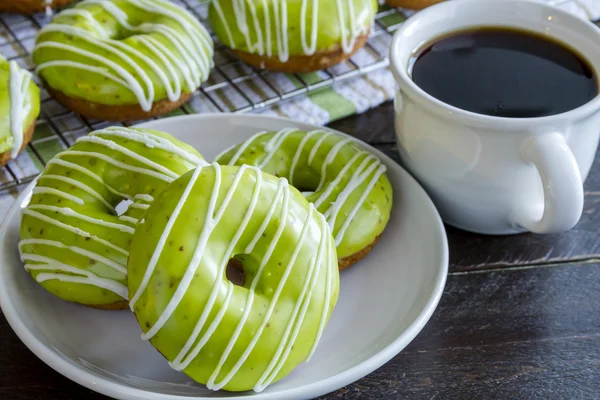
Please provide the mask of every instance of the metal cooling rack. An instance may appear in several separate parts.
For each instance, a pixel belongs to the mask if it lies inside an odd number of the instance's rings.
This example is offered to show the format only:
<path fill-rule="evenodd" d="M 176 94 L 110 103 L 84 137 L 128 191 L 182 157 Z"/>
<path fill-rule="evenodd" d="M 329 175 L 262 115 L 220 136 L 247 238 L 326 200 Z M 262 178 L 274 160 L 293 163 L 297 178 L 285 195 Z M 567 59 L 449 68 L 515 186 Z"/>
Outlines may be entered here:
<path fill-rule="evenodd" d="M 393 33 L 408 16 L 407 12 L 385 6 L 380 6 L 371 35 L 365 47 L 359 51 L 348 61 L 318 73 L 299 75 L 287 75 L 255 69 L 240 61 L 224 46 L 215 40 L 215 67 L 208 81 L 198 90 L 187 104 L 162 117 L 207 112 L 230 112 L 241 113 L 261 109 L 331 85 L 335 82 L 346 80 L 388 66 L 387 52 Z M 41 111 L 32 141 L 26 150 L 15 160 L 11 160 L 6 167 L 0 169 L 0 192 L 20 190 L 20 185 L 30 182 L 42 171 L 47 161 L 74 143 L 77 138 L 102 127 L 120 124 L 84 118 L 64 108 L 42 89 Z M 32 70 L 33 66 L 30 56 L 38 30 L 51 20 L 43 12 L 30 17 L 10 14 L 0 14 L 0 54 L 10 60 L 15 59 L 22 67 Z M 208 0 L 173 0 L 189 10 L 210 29 L 207 20 Z M 570 0 L 554 0 L 553 4 L 565 3 Z M 122 125 L 130 125 L 143 121 L 132 121 Z"/>
<path fill-rule="evenodd" d="M 291 75 L 270 72 L 253 68 L 238 59 L 224 46 L 215 39 L 215 66 L 210 77 L 194 95 L 190 102 L 162 117 L 207 112 L 230 112 L 241 113 L 261 109 L 331 85 L 337 82 L 388 66 L 387 51 L 393 33 L 408 15 L 400 10 L 382 6 L 377 15 L 373 31 L 365 47 L 348 61 L 326 70 L 311 74 Z M 74 143 L 77 138 L 102 127 L 121 124 L 84 118 L 61 106 L 42 89 L 41 110 L 32 142 L 19 157 L 0 170 L 0 192 L 13 189 L 34 179 L 43 169 L 47 161 Z M 38 31 L 51 20 L 43 13 L 32 16 L 5 14 L 0 15 L 0 53 L 9 60 L 14 59 L 24 68 L 33 70 L 33 64 L 30 57 Z M 188 8 L 207 28 L 208 0 L 178 0 L 174 2 Z M 131 121 L 122 125 L 131 125 L 143 121 Z"/>

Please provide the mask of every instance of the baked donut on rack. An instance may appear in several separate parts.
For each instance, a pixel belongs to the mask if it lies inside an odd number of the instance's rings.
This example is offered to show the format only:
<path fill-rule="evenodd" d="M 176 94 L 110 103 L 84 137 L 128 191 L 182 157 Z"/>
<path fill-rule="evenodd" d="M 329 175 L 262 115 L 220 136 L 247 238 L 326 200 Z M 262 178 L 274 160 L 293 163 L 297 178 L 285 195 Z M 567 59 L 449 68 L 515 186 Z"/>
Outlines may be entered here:
<path fill-rule="evenodd" d="M 103 309 L 126 308 L 128 300 L 126 267 L 130 244 L 136 223 L 141 219 L 154 198 L 171 182 L 184 173 L 205 162 L 193 148 L 167 134 L 158 131 L 128 128 L 106 128 L 82 137 L 70 148 L 51 159 L 37 181 L 29 204 L 22 211 L 19 251 L 26 270 L 48 291 L 65 300 Z M 131 202 L 125 213 L 117 216 L 116 207 L 123 201 Z"/>
<path fill-rule="evenodd" d="M 33 53 L 33 60 L 36 65 L 36 71 L 45 83 L 50 94 L 68 108 L 86 117 L 114 121 L 138 120 L 164 114 L 180 106 L 191 98 L 192 94 L 208 77 L 213 64 L 213 42 L 205 28 L 187 11 L 177 5 L 165 0 L 85 0 L 58 14 L 51 23 L 40 30 Z"/>
<path fill-rule="evenodd" d="M 300 73 L 316 71 L 333 66 L 349 58 L 366 43 L 378 8 L 377 0 L 351 0 L 323 1 L 309 0 L 262 2 L 251 0 L 212 0 L 209 10 L 209 19 L 216 36 L 239 57 L 249 64 L 261 68 L 289 73 Z"/>
<path fill-rule="evenodd" d="M 27 15 L 45 11 L 49 12 L 54 9 L 60 8 L 74 2 L 76 0 L 2 0 L 0 3 L 0 12 L 19 13 Z"/>
<path fill-rule="evenodd" d="M 329 131 L 320 130 L 307 132 L 289 128 L 276 132 L 261 132 L 252 136 L 244 142 L 218 155 L 215 159 L 218 163 L 232 165 L 251 165 L 271 174 L 287 178 L 292 185 L 302 190 L 307 200 L 313 203 L 319 212 L 324 214 L 334 235 L 340 271 L 364 258 L 378 241 L 389 220 L 392 204 L 392 187 L 385 173 L 386 167 L 377 156 L 361 148 L 356 139 Z"/>
<path fill-rule="evenodd" d="M 0 167 L 16 157 L 27 145 L 31 140 L 40 108 L 40 92 L 29 71 L 21 69 L 14 60 L 9 62 L 0 55 Z"/>
<path fill-rule="evenodd" d="M 130 305 L 143 331 L 142 339 L 149 341 L 169 361 L 172 368 L 182 371 L 211 390 L 245 391 L 252 389 L 259 392 L 288 374 L 299 364 L 312 356 L 338 300 L 339 278 L 335 245 L 329 227 L 322 214 L 283 178 L 277 178 L 254 167 L 221 166 L 214 163 L 189 172 L 170 184 L 155 200 L 134 232 L 128 264 Z M 235 259 L 235 271 L 229 271 Z"/>

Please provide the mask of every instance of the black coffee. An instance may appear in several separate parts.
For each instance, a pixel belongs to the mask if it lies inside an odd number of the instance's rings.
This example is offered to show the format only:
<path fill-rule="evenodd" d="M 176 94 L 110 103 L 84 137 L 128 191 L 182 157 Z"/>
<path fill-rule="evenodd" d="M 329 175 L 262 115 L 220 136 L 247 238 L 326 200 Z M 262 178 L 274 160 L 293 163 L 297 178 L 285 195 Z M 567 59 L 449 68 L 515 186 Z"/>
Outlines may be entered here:
<path fill-rule="evenodd" d="M 572 110 L 590 101 L 598 92 L 598 82 L 588 62 L 565 45 L 528 32 L 503 28 L 480 28 L 472 30 L 460 32 L 435 40 L 418 53 L 412 61 L 412 78 L 417 85 L 434 97 L 450 105 L 476 113 L 500 117 L 523 118 L 547 116 Z"/>

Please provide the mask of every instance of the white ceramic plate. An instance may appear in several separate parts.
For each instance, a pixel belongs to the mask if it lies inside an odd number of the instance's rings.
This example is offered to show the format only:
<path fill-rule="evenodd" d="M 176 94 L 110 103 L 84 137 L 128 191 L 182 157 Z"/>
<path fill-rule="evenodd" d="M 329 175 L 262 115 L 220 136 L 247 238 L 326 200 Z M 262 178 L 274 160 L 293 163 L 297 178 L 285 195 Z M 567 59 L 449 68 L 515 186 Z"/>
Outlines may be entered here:
<path fill-rule="evenodd" d="M 140 339 L 141 331 L 130 311 L 100 311 L 65 302 L 49 294 L 33 281 L 20 262 L 17 249 L 19 238 L 20 209 L 26 205 L 32 187 L 27 188 L 8 213 L 0 230 L 0 304 L 9 323 L 23 342 L 41 359 L 57 371 L 76 382 L 98 392 L 120 399 L 189 399 L 253 397 L 257 399 L 297 399 L 312 398 L 338 389 L 372 372 L 400 352 L 425 325 L 437 305 L 445 283 L 448 261 L 447 241 L 442 223 L 430 199 L 412 177 L 387 156 L 365 145 L 367 149 L 378 155 L 388 167 L 388 175 L 394 190 L 394 202 L 391 219 L 380 241 L 366 259 L 342 273 L 339 301 L 317 350 L 310 362 L 299 366 L 292 374 L 258 394 L 251 392 L 240 393 L 212 392 L 190 380 L 186 375 L 170 369 L 165 359 L 148 343 Z M 168 132 L 194 146 L 210 161 L 221 150 L 244 140 L 256 132 L 294 126 L 306 130 L 319 128 L 290 120 L 259 116 L 222 115 L 196 115 L 164 119 L 143 124 L 143 126 Z"/>

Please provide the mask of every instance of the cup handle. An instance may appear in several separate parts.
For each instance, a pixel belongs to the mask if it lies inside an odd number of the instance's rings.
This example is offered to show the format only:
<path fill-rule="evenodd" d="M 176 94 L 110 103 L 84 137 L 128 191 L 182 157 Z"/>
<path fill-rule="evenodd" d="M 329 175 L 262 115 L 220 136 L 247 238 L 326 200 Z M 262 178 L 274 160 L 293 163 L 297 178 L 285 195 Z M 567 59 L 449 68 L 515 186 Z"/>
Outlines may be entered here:
<path fill-rule="evenodd" d="M 521 156 L 524 161 L 535 165 L 540 175 L 544 191 L 544 212 L 532 205 L 529 205 L 518 210 L 515 214 L 515 223 L 531 232 L 548 234 L 564 232 L 574 227 L 582 215 L 584 196 L 582 179 L 576 159 L 562 136 L 556 132 L 548 135 L 535 136 L 528 138 L 521 147 Z"/>

